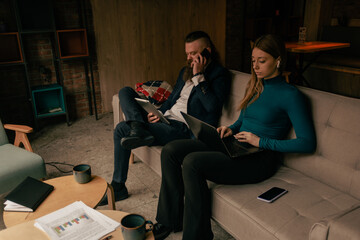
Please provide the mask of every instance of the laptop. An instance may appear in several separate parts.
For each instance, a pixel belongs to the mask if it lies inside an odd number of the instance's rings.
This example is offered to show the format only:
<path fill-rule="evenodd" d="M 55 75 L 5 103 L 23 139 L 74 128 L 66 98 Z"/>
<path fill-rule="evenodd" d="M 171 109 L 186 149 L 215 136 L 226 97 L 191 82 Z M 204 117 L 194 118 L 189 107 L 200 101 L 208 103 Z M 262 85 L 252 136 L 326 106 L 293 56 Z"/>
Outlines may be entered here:
<path fill-rule="evenodd" d="M 181 113 L 188 125 L 194 136 L 199 140 L 203 142 L 207 145 L 212 149 L 223 152 L 232 158 L 235 158 L 241 156 L 258 152 L 264 150 L 260 148 L 255 147 L 248 143 L 240 142 L 232 136 L 227 137 L 225 138 L 221 138 L 216 128 L 188 114 L 183 112 Z"/>
<path fill-rule="evenodd" d="M 165 117 L 162 113 L 163 112 L 158 111 L 155 106 L 151 103 L 150 104 L 149 100 L 139 98 L 135 98 L 135 99 L 141 107 L 149 113 L 153 113 L 155 116 L 159 117 L 162 122 L 167 124 L 171 124 L 170 123 Z"/>

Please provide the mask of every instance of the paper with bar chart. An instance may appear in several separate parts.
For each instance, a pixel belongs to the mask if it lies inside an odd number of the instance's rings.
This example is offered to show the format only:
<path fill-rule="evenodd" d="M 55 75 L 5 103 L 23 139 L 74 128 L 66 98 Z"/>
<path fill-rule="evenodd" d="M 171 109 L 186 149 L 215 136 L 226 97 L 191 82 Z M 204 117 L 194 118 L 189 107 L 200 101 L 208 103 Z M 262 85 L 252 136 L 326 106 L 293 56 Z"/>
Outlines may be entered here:
<path fill-rule="evenodd" d="M 115 230 L 120 224 L 101 213 L 87 206 L 82 201 L 77 201 L 63 208 L 35 220 L 34 226 L 45 232 L 52 239 L 60 240 L 67 239 L 65 240 L 92 239 L 98 239 Z"/>

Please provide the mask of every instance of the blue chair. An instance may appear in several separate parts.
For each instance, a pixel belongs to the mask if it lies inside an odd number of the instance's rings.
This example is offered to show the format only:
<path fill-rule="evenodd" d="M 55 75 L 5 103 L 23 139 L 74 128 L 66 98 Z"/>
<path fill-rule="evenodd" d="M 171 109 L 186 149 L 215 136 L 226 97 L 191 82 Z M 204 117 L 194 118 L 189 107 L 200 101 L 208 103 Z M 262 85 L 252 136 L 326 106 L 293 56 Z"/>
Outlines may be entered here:
<path fill-rule="evenodd" d="M 38 155 L 34 153 L 26 134 L 34 131 L 30 126 L 6 124 L 3 126 L 0 118 L 0 194 L 2 194 L 10 191 L 28 176 L 38 179 L 42 179 L 46 177 L 46 170 L 44 160 Z M 14 144 L 10 144 L 6 134 L 5 129 L 14 130 L 15 132 L 15 139 Z M 25 149 L 20 147 L 21 143 Z"/>

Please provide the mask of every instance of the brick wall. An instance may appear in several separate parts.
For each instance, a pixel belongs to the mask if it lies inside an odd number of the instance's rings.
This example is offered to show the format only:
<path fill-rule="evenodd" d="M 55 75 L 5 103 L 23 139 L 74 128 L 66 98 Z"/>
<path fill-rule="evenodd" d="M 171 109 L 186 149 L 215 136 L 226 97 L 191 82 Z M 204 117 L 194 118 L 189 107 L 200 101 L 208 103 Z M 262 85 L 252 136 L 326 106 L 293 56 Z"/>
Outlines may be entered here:
<path fill-rule="evenodd" d="M 25 78 L 25 66 L 21 65 L 15 66 L 0 66 L 0 117 L 4 123 L 15 123 L 26 124 L 34 126 L 32 108 L 30 100 L 30 93 Z M 86 76 L 85 68 L 83 59 L 72 59 L 62 60 L 60 65 L 62 70 L 59 76 L 60 82 L 62 81 L 66 95 L 67 105 L 70 120 L 90 115 L 91 110 L 94 115 L 94 105 L 91 93 L 92 94 L 90 74 Z M 23 34 L 23 43 L 29 76 L 30 87 L 47 84 L 56 83 L 57 80 L 55 68 L 57 64 L 53 62 L 53 55 L 55 52 L 55 37 L 54 33 L 42 33 L 40 34 Z M 78 28 L 84 26 L 84 19 L 79 17 L 79 6 L 77 0 L 54 0 L 56 29 L 60 30 Z M 88 25 L 88 39 L 89 51 L 92 57 L 92 61 L 96 100 L 98 113 L 102 113 L 100 87 L 97 64 L 90 0 L 85 0 L 85 14 Z M 10 1 L 0 1 L 0 8 L 12 6 Z M 16 24 L 10 22 L 8 31 L 17 31 Z M 48 121 L 45 117 L 41 122 Z M 92 103 L 90 106 L 89 101 Z"/>

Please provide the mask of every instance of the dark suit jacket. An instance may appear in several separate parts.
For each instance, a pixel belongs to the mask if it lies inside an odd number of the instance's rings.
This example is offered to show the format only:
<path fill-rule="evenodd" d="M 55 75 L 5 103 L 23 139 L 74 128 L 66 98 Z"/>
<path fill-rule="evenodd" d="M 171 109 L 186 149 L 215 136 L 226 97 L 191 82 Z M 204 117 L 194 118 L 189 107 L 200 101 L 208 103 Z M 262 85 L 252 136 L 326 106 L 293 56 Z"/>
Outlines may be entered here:
<path fill-rule="evenodd" d="M 187 113 L 195 117 L 216 127 L 218 124 L 224 102 L 228 95 L 230 90 L 231 76 L 229 71 L 216 62 L 211 62 L 206 68 L 204 74 L 205 80 L 192 89 L 189 98 L 187 108 Z M 184 68 L 180 72 L 174 88 L 167 101 L 159 108 L 164 113 L 172 107 L 180 96 L 181 91 L 185 84 L 183 78 Z"/>

